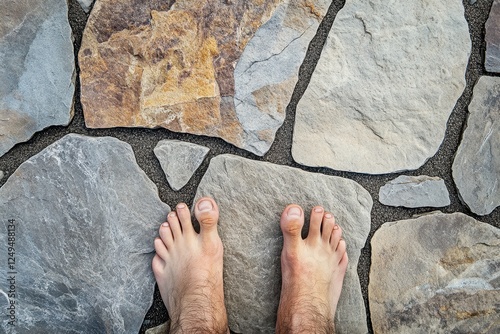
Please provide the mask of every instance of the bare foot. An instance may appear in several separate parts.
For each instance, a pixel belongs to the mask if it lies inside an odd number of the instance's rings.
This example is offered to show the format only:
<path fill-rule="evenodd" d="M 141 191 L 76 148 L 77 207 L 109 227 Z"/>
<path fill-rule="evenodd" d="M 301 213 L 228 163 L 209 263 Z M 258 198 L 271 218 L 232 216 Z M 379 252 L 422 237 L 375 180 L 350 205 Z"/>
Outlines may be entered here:
<path fill-rule="evenodd" d="M 309 234 L 306 239 L 302 239 L 301 233 L 304 222 L 304 213 L 300 206 L 292 204 L 286 207 L 281 217 L 280 223 L 284 238 L 284 244 L 281 257 L 282 279 L 282 285 L 276 331 L 278 333 L 334 333 L 333 322 L 348 261 L 345 241 L 341 238 L 342 232 L 331 213 L 325 212 L 323 208 L 319 206 L 313 208 L 310 220 Z"/>
<path fill-rule="evenodd" d="M 166 306 L 171 320 L 170 333 L 228 333 L 227 315 L 224 303 L 223 284 L 223 246 L 217 231 L 217 225 L 219 214 L 217 205 L 212 198 L 202 198 L 195 204 L 195 216 L 200 224 L 200 234 L 196 233 L 192 225 L 190 211 L 186 204 L 182 203 L 178 204 L 175 211 L 170 212 L 167 218 L 167 222 L 162 224 L 159 231 L 160 237 L 155 240 L 155 246 L 156 254 L 152 262 L 153 271 L 163 300 Z"/>

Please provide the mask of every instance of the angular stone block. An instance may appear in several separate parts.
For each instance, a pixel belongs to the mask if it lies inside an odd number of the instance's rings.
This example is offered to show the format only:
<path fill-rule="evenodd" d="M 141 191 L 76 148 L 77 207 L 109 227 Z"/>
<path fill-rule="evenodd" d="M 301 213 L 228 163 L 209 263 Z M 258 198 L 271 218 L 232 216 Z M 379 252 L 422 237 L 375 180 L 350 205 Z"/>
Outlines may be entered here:
<path fill-rule="evenodd" d="M 170 208 L 159 199 L 157 189 L 137 164 L 131 146 L 112 137 L 94 138 L 77 135 L 67 135 L 21 165 L 0 189 L 0 240 L 7 246 L 8 232 L 15 233 L 12 255 L 8 255 L 7 249 L 0 253 L 0 260 L 5 266 L 0 272 L 0 290 L 5 298 L 0 298 L 0 307 L 5 311 L 13 300 L 17 306 L 15 332 L 23 333 L 137 333 L 152 302 L 155 282 L 151 268 L 151 261 L 154 254 L 153 241 Z M 15 296 L 7 299 L 10 287 L 7 278 L 15 276 Z M 4 317 L 0 331 L 7 333 L 13 330 Z M 11 268 L 7 268 L 8 257 L 16 259 Z"/>
<path fill-rule="evenodd" d="M 437 213 L 413 219 L 387 223 L 377 230 L 371 242 L 372 252 L 369 291 L 370 312 L 374 333 L 496 333 L 500 331 L 500 311 L 498 307 L 500 296 L 499 268 L 500 264 L 500 230 L 460 213 L 448 214 Z"/>
<path fill-rule="evenodd" d="M 321 205 L 335 215 L 337 223 L 342 226 L 347 244 L 349 263 L 335 319 L 337 333 L 367 333 L 366 315 L 357 272 L 357 265 L 361 250 L 364 246 L 370 229 L 370 215 L 372 200 L 368 192 L 357 183 L 347 179 L 306 172 L 293 168 L 250 160 L 230 155 L 221 155 L 211 159 L 210 165 L 199 186 L 195 200 L 203 196 L 212 196 L 218 203 L 220 210 L 219 230 L 224 246 L 224 276 L 226 305 L 228 312 L 230 329 L 240 333 L 274 333 L 281 285 L 280 257 L 282 246 L 282 235 L 279 225 L 280 215 L 287 204 L 296 203 L 302 206 L 307 214 L 306 220 L 308 225 L 309 213 L 313 206 Z"/>

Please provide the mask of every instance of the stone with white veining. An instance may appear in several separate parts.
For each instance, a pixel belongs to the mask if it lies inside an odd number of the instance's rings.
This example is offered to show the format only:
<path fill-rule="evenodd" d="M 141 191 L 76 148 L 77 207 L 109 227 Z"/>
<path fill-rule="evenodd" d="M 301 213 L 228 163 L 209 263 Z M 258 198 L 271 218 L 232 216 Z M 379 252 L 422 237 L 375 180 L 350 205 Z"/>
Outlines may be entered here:
<path fill-rule="evenodd" d="M 371 319 L 374 333 L 496 333 L 500 331 L 500 311 L 498 304 L 500 297 L 499 269 L 500 265 L 500 229 L 478 221 L 461 213 L 448 214 L 436 213 L 415 219 L 405 220 L 383 224 L 375 233 L 371 242 L 372 253 L 369 288 L 368 289 Z"/>
<path fill-rule="evenodd" d="M 469 114 L 466 128 L 463 135 L 461 143 L 457 151 L 452 167 L 453 177 L 461 198 L 471 211 L 479 215 L 487 215 L 500 205 L 500 84 L 500 78 L 482 76 L 474 87 L 473 98 L 469 107 Z"/>
<path fill-rule="evenodd" d="M 173 190 L 179 190 L 185 186 L 202 163 L 209 151 L 207 147 L 177 140 L 162 140 L 155 147 L 154 152 L 160 163 L 169 184 Z"/>
<path fill-rule="evenodd" d="M 12 174 L 0 190 L 0 240 L 7 242 L 9 220 L 15 220 L 15 266 L 16 298 L 16 333 L 138 333 L 146 313 L 152 302 L 155 282 L 151 268 L 151 261 L 154 254 L 153 240 L 157 235 L 158 227 L 165 219 L 170 208 L 159 199 L 157 188 L 138 166 L 130 145 L 111 137 L 94 138 L 70 134 L 59 140 L 25 162 Z M 0 255 L 0 260 L 5 266 L 0 272 L 0 290 L 5 293 L 9 292 L 8 255 L 6 248 Z M 8 334 L 12 329 L 4 315 L 0 331 Z M 0 306 L 5 311 L 9 305 L 8 299 L 1 297 Z"/>
<path fill-rule="evenodd" d="M 335 319 L 337 333 L 367 333 L 366 315 L 357 272 L 357 265 L 361 250 L 364 246 L 370 229 L 370 215 L 372 200 L 368 192 L 358 184 L 348 179 L 311 173 L 288 167 L 250 160 L 230 155 L 221 155 L 211 159 L 210 165 L 199 186 L 195 200 L 203 196 L 212 196 L 218 203 L 220 210 L 219 230 L 224 246 L 224 271 L 225 297 L 230 329 L 240 333 L 274 333 L 275 329 L 276 315 L 280 293 L 280 255 L 282 247 L 282 235 L 279 225 L 280 215 L 287 204 L 296 203 L 304 208 L 308 220 L 310 210 L 316 205 L 321 205 L 335 215 L 337 223 L 342 226 L 347 244 L 349 263 Z"/>
<path fill-rule="evenodd" d="M 72 39 L 72 31 L 68 21 L 68 6 L 66 0 L 43 0 L 23 1 L 5 0 L 0 3 L 0 156 L 5 154 L 16 144 L 30 139 L 34 133 L 53 125 L 68 125 L 73 116 L 73 98 L 75 86 L 75 69 Z"/>
<path fill-rule="evenodd" d="M 411 208 L 426 207 L 442 207 L 450 205 L 450 201 L 449 194 L 443 179 L 436 177 L 431 177 L 423 175 L 419 176 L 408 176 L 402 175 L 390 181 L 380 188 L 379 193 L 379 200 L 382 204 L 392 206 L 399 206 Z"/>
<path fill-rule="evenodd" d="M 376 0 L 347 0 L 345 6 L 338 12 L 308 87 L 297 106 L 292 151 L 295 161 L 306 166 L 323 166 L 338 170 L 372 174 L 380 174 L 417 169 L 436 153 L 444 138 L 448 119 L 465 86 L 465 73 L 471 48 L 471 43 L 462 0 L 439 1 L 435 0 L 396 1 Z"/>

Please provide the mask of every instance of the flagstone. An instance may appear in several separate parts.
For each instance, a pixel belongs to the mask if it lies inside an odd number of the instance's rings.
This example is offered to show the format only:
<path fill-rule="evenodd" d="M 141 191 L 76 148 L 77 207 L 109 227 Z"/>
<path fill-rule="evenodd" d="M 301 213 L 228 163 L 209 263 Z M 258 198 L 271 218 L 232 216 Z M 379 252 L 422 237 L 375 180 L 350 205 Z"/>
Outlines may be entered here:
<path fill-rule="evenodd" d="M 490 14 L 485 26 L 486 32 L 486 52 L 485 67 L 487 71 L 492 72 L 500 73 L 500 0 L 495 0 L 491 8 Z"/>
<path fill-rule="evenodd" d="M 203 196 L 212 196 L 217 202 L 220 209 L 219 230 L 224 246 L 224 270 L 225 298 L 230 327 L 233 331 L 241 333 L 274 333 L 281 285 L 280 256 L 282 245 L 282 236 L 279 225 L 280 216 L 285 206 L 291 203 L 300 204 L 307 213 L 316 205 L 321 205 L 335 215 L 337 223 L 342 226 L 347 244 L 349 263 L 335 319 L 337 333 L 367 333 L 366 315 L 357 272 L 357 265 L 361 250 L 364 246 L 370 229 L 370 215 L 372 200 L 368 192 L 357 183 L 347 179 L 302 171 L 298 169 L 250 160 L 230 155 L 221 155 L 211 159 L 209 167 L 198 188 L 195 200 Z"/>
<path fill-rule="evenodd" d="M 500 205 L 500 153 L 499 149 L 500 145 L 500 78 L 482 76 L 474 87 L 473 98 L 469 107 L 469 114 L 466 128 L 463 134 L 462 141 L 456 153 L 452 168 L 454 180 L 462 199 L 471 211 L 479 215 L 487 215 Z"/>
<path fill-rule="evenodd" d="M 202 163 L 209 151 L 207 147 L 177 140 L 162 140 L 155 147 L 154 152 L 160 163 L 169 184 L 173 190 L 179 190 L 185 186 Z"/>
<path fill-rule="evenodd" d="M 328 167 L 339 170 L 371 174 L 381 174 L 417 169 L 436 153 L 444 137 L 448 118 L 465 86 L 465 73 L 471 48 L 471 43 L 462 0 L 439 1 L 417 0 L 412 2 L 375 0 L 347 0 L 345 6 L 338 12 L 308 87 L 297 106 L 292 151 L 294 160 L 303 165 Z"/>
<path fill-rule="evenodd" d="M 151 261 L 154 254 L 153 242 L 160 224 L 164 221 L 170 208 L 159 199 L 157 188 L 137 165 L 131 146 L 112 137 L 94 138 L 71 134 L 59 140 L 25 162 L 12 174 L 0 190 L 0 240 L 7 242 L 8 237 L 14 238 L 11 255 L 6 250 L 0 253 L 0 261 L 7 265 L 8 257 L 15 258 L 11 267 L 0 271 L 0 290 L 5 297 L 10 288 L 8 277 L 15 276 L 15 297 L 9 297 L 16 302 L 16 332 L 24 333 L 137 333 L 152 302 L 155 282 L 151 268 Z M 13 329 L 6 320 L 1 322 L 1 331 L 7 333 Z M 2 298 L 0 306 L 4 311 L 10 306 L 8 298 Z"/>
<path fill-rule="evenodd" d="M 158 2 L 150 0 L 139 3 L 132 0 L 98 0 L 94 5 L 84 33 L 79 57 L 81 72 L 81 97 L 86 125 L 91 128 L 122 127 L 164 127 L 173 131 L 218 137 L 258 155 L 265 155 L 274 140 L 275 134 L 284 121 L 286 108 L 298 77 L 298 70 L 304 58 L 307 48 L 330 4 L 330 0 L 309 0 L 305 1 L 275 0 L 196 1 L 186 0 Z"/>
<path fill-rule="evenodd" d="M 442 207 L 450 205 L 450 201 L 449 194 L 443 179 L 436 177 L 430 177 L 425 175 L 417 176 L 408 176 L 402 175 L 390 181 L 380 188 L 379 195 L 379 200 L 382 204 L 392 206 L 399 206 L 411 208 L 426 207 Z"/>
<path fill-rule="evenodd" d="M 376 232 L 371 241 L 372 255 L 369 289 L 369 299 L 371 319 L 374 333 L 495 333 L 500 330 L 498 302 L 500 298 L 499 268 L 500 264 L 500 233 L 499 229 L 460 213 L 448 214 L 436 213 L 415 219 L 386 223 Z"/>
<path fill-rule="evenodd" d="M 18 143 L 27 141 L 37 132 L 53 125 L 68 125 L 73 116 L 73 100 L 75 76 L 75 70 L 71 28 L 68 21 L 68 8 L 66 0 L 40 0 L 26 1 L 4 0 L 0 4 L 0 157 Z"/>

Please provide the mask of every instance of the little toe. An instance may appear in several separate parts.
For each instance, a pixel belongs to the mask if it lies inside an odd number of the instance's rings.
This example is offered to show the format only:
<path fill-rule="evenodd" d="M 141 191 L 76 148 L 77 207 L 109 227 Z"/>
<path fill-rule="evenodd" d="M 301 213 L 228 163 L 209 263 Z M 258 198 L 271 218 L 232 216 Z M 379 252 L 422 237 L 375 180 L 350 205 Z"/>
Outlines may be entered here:
<path fill-rule="evenodd" d="M 193 234 L 194 230 L 191 219 L 191 215 L 190 211 L 188 207 L 185 203 L 179 203 L 176 207 L 176 212 L 182 228 L 182 232 L 185 234 Z"/>
<path fill-rule="evenodd" d="M 200 225 L 200 235 L 206 235 L 217 234 L 217 225 L 219 217 L 219 209 L 215 201 L 211 198 L 207 197 L 202 197 L 204 198 L 199 199 L 195 205 L 195 216 Z"/>
<path fill-rule="evenodd" d="M 317 206 L 312 209 L 309 230 L 308 239 L 312 237 L 312 240 L 318 240 L 321 234 L 321 224 L 323 219 L 324 211 L 323 207 L 319 206 Z"/>
<path fill-rule="evenodd" d="M 332 231 L 334 230 L 335 225 L 336 225 L 334 216 L 330 212 L 326 212 L 323 217 L 322 228 L 322 233 L 321 231 L 322 238 L 324 242 L 329 242 L 331 238 Z"/>
<path fill-rule="evenodd" d="M 336 249 L 336 253 L 344 255 L 342 254 L 346 253 L 346 243 L 344 239 L 342 237 L 339 242 Z"/>
<path fill-rule="evenodd" d="M 158 256 L 163 259 L 166 259 L 168 255 L 168 251 L 166 246 L 162 240 L 161 238 L 155 238 L 154 243 L 155 251 Z"/>
<path fill-rule="evenodd" d="M 168 249 L 172 247 L 173 243 L 173 238 L 172 231 L 168 222 L 163 222 L 165 223 L 162 223 L 159 230 L 159 234 L 162 241 Z"/>
<path fill-rule="evenodd" d="M 336 224 L 335 225 L 332 231 L 330 239 L 330 243 L 333 250 L 336 250 L 338 247 L 340 240 L 341 242 L 342 236 L 342 230 L 340 226 Z"/>
<path fill-rule="evenodd" d="M 304 223 L 304 214 L 302 209 L 299 205 L 291 204 L 286 207 L 281 216 L 280 222 L 280 226 L 283 234 L 284 242 L 284 249 L 288 249 L 297 247 L 302 240 L 301 234 Z"/>
<path fill-rule="evenodd" d="M 157 281 L 160 278 L 164 271 L 165 265 L 166 264 L 165 261 L 157 254 L 153 257 L 152 262 L 152 268 L 156 278 L 157 278 Z"/>

